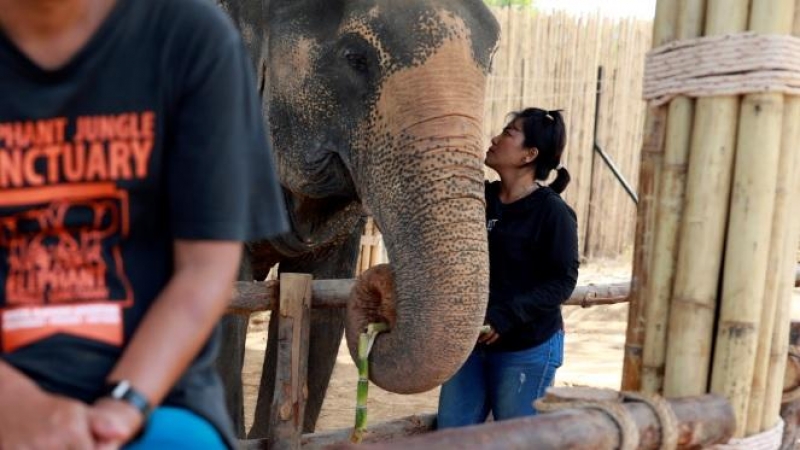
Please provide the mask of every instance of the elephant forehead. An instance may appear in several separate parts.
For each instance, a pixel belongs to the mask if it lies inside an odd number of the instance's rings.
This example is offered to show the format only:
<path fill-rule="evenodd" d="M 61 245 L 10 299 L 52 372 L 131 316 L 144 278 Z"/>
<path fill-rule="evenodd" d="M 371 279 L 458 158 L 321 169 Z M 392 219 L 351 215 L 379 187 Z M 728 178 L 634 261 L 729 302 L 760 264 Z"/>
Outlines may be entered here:
<path fill-rule="evenodd" d="M 459 41 L 471 51 L 466 56 L 473 60 L 487 73 L 491 56 L 496 44 L 496 34 L 490 40 L 484 37 L 487 31 L 491 34 L 495 24 L 493 17 L 486 24 L 479 21 L 469 21 L 455 12 L 428 2 L 381 2 L 362 13 L 349 15 L 340 28 L 340 34 L 353 33 L 360 35 L 376 49 L 386 76 L 399 70 L 422 65 L 447 42 Z M 406 6 L 400 8 L 399 3 Z"/>
<path fill-rule="evenodd" d="M 460 116 L 463 129 L 453 131 L 459 135 L 472 136 L 480 136 L 482 120 L 486 74 L 474 60 L 464 57 L 464 53 L 470 51 L 458 42 L 451 41 L 438 48 L 426 61 L 424 65 L 409 67 L 396 72 L 386 80 L 380 91 L 376 108 L 374 112 L 376 121 L 385 125 L 393 135 L 404 134 L 424 134 L 439 126 L 436 118 Z"/>

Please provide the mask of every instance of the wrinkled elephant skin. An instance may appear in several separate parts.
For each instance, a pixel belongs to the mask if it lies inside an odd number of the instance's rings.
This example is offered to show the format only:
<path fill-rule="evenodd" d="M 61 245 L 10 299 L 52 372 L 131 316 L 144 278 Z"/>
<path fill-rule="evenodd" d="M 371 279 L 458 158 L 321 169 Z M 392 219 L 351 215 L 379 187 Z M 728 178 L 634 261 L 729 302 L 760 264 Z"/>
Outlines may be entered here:
<path fill-rule="evenodd" d="M 441 384 L 463 363 L 474 344 L 484 313 L 488 287 L 488 264 L 484 222 L 482 124 L 486 78 L 498 37 L 498 24 L 481 0 L 292 0 L 272 1 L 227 0 L 220 2 L 240 28 L 255 61 L 279 171 L 294 231 L 271 242 L 249 243 L 254 277 L 262 277 L 269 266 L 280 260 L 282 270 L 302 268 L 319 276 L 348 278 L 353 275 L 357 237 L 366 210 L 373 215 L 383 234 L 392 269 L 380 276 L 391 276 L 396 316 L 391 332 L 378 337 L 371 356 L 371 380 L 387 390 L 404 393 L 421 392 Z M 327 262 L 311 258 L 347 250 L 338 270 L 317 270 Z M 310 358 L 310 391 L 317 366 L 333 367 Z"/>

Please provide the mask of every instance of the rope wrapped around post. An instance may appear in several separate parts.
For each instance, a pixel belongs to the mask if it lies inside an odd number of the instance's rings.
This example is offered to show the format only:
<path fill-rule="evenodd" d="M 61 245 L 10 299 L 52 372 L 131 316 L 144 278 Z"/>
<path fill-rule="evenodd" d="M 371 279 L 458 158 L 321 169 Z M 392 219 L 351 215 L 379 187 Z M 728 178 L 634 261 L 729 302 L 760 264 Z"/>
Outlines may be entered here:
<path fill-rule="evenodd" d="M 764 35 L 748 32 L 706 37 L 677 41 L 653 49 L 646 58 L 644 88 L 643 97 L 654 106 L 664 105 L 677 96 L 700 97 L 771 92 L 800 95 L 800 38 L 788 35 Z"/>
<path fill-rule="evenodd" d="M 549 388 L 546 396 L 536 401 L 535 406 L 539 412 L 549 412 L 573 408 L 586 408 L 598 410 L 604 413 L 615 422 L 619 430 L 620 436 L 620 450 L 637 450 L 640 446 L 640 438 L 639 429 L 632 415 L 622 404 L 628 402 L 637 402 L 645 404 L 653 411 L 659 422 L 660 440 L 660 450 L 674 450 L 678 448 L 678 419 L 667 401 L 660 396 L 633 392 L 618 392 L 610 389 L 588 388 L 575 389 Z"/>

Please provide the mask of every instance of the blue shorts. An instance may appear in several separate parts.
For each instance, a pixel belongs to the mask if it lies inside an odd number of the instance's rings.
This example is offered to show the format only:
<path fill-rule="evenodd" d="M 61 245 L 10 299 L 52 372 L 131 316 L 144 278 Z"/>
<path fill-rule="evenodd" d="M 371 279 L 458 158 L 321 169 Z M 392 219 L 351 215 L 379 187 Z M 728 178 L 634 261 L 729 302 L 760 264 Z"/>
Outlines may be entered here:
<path fill-rule="evenodd" d="M 159 407 L 152 412 L 144 434 L 138 439 L 125 446 L 125 450 L 192 449 L 227 450 L 227 446 L 216 429 L 210 422 L 198 415 L 185 409 L 170 407 Z"/>

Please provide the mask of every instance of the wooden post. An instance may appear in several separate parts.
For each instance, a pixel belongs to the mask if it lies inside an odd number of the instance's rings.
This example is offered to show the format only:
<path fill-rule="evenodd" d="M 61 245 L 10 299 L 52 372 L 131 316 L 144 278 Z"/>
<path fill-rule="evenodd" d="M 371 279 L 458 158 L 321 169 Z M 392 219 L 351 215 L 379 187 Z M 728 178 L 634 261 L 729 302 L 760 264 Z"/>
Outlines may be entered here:
<path fill-rule="evenodd" d="M 756 417 L 748 418 L 748 412 L 761 324 L 762 309 L 768 308 L 770 317 L 774 310 L 765 300 L 765 287 L 775 200 L 776 183 L 781 144 L 781 131 L 783 115 L 783 94 L 776 93 L 745 95 L 742 101 L 739 121 L 722 284 L 710 391 L 725 395 L 731 402 L 737 418 L 736 438 L 760 432 L 761 410 L 756 408 Z M 750 11 L 749 30 L 759 33 L 788 33 L 791 29 L 793 0 L 754 0 Z M 763 402 L 763 392 L 757 395 L 757 402 Z"/>
<path fill-rule="evenodd" d="M 727 218 L 739 103 L 738 96 L 720 96 L 697 99 L 689 160 L 684 207 L 672 299 L 672 308 L 679 308 L 680 323 L 687 334 L 679 338 L 683 343 L 670 349 L 670 365 L 693 368 L 692 377 L 683 377 L 683 382 L 672 382 L 670 395 L 696 395 L 706 392 L 709 378 L 712 341 Z M 746 29 L 749 10 L 749 0 L 708 0 L 705 27 L 705 36 L 740 32 Z"/>
<path fill-rule="evenodd" d="M 800 96 L 790 96 L 785 99 L 780 169 L 776 201 L 776 226 L 782 221 L 784 230 L 773 228 L 773 234 L 779 236 L 785 233 L 782 245 L 773 240 L 772 248 L 780 248 L 780 261 L 771 260 L 771 265 L 775 264 L 775 277 L 769 280 L 767 287 L 775 292 L 766 295 L 776 295 L 771 341 L 768 347 L 768 359 L 765 384 L 767 388 L 762 415 L 762 428 L 767 428 L 775 422 L 781 409 L 782 392 L 776 392 L 775 387 L 781 383 L 781 375 L 786 365 L 786 357 L 789 347 L 786 339 L 786 335 L 794 335 L 790 339 L 791 345 L 798 345 L 797 333 L 790 333 L 790 318 L 792 295 L 792 285 L 797 286 L 800 273 L 800 267 L 795 266 L 797 259 L 798 234 L 800 227 L 796 219 L 800 211 L 797 201 L 800 190 L 800 158 L 797 153 L 797 142 L 800 142 Z M 795 0 L 792 35 L 800 37 L 800 0 Z M 784 217 L 780 218 L 778 214 L 782 209 Z M 789 281 L 794 272 L 794 284 Z M 760 341 L 759 356 L 762 350 Z M 767 273 L 773 272 L 771 267 Z"/>
<path fill-rule="evenodd" d="M 667 348 L 667 335 L 670 325 L 670 307 L 680 223 L 683 209 L 685 181 L 694 113 L 694 99 L 681 96 L 670 102 L 668 108 L 663 160 L 655 208 L 654 237 L 651 251 L 650 276 L 646 291 L 645 319 L 647 324 L 643 352 L 642 390 L 651 393 L 662 392 Z M 680 1 L 676 26 L 677 32 L 676 38 L 680 40 L 694 38 L 702 34 L 705 9 L 705 0 Z"/>
<path fill-rule="evenodd" d="M 650 108 L 647 113 L 645 128 L 645 140 L 642 147 L 639 181 L 639 197 L 630 302 L 623 366 L 622 390 L 639 390 L 641 386 L 642 357 L 646 326 L 645 319 L 645 300 L 643 288 L 648 284 L 650 271 L 651 253 L 655 220 L 655 196 L 658 191 L 657 184 L 660 178 L 663 157 L 662 153 L 666 124 L 666 107 Z M 653 36 L 653 48 L 675 40 L 676 1 L 662 1 L 657 2 Z"/>
<path fill-rule="evenodd" d="M 307 373 L 311 294 L 312 290 L 312 277 L 307 274 L 286 273 L 281 275 L 280 282 L 279 315 L 273 315 L 272 320 L 278 320 L 278 355 L 275 391 L 270 412 L 270 434 L 267 439 L 271 450 L 299 449 L 303 426 L 303 421 L 307 391 L 306 381 Z"/>
<path fill-rule="evenodd" d="M 796 146 L 798 135 L 796 122 L 800 121 L 800 110 L 794 97 L 784 97 L 779 94 L 783 108 L 783 115 L 779 140 L 779 161 L 777 170 L 775 196 L 767 263 L 765 284 L 761 312 L 754 372 L 748 408 L 747 434 L 754 434 L 773 427 L 779 418 L 779 411 L 773 411 L 768 418 L 764 413 L 768 397 L 780 395 L 781 390 L 769 385 L 769 369 L 778 370 L 771 367 L 770 360 L 773 332 L 776 327 L 786 330 L 778 321 L 784 321 L 788 324 L 790 318 L 776 316 L 778 305 L 790 288 L 789 280 L 786 276 L 786 268 L 793 266 L 787 259 L 787 246 L 795 246 L 789 242 L 789 230 L 791 226 L 791 214 L 795 209 L 792 205 L 796 198 L 792 189 L 795 184 L 794 171 L 796 160 Z M 785 0 L 772 3 L 766 12 L 763 7 L 753 9 L 752 16 L 770 14 L 772 19 L 762 21 L 772 25 L 770 30 L 760 30 L 767 33 L 791 34 L 795 12 L 795 0 Z"/>

